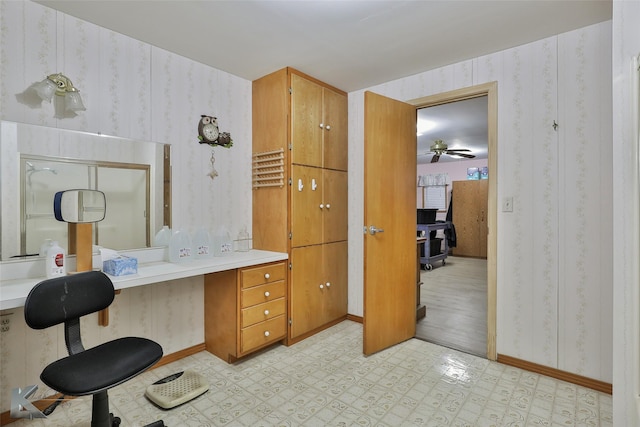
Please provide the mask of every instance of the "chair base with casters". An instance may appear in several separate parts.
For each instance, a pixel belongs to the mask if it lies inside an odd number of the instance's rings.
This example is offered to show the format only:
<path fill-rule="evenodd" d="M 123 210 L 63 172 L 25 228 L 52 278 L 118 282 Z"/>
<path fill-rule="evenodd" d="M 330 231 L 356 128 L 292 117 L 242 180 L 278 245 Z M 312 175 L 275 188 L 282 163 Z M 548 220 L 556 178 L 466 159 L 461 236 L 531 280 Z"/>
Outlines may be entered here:
<path fill-rule="evenodd" d="M 34 329 L 42 329 L 64 323 L 65 339 L 69 356 L 53 362 L 45 367 L 40 377 L 43 383 L 62 394 L 70 396 L 93 396 L 91 427 L 116 427 L 120 425 L 120 419 L 110 414 L 107 390 L 125 382 L 152 367 L 164 355 L 161 346 L 155 342 L 145 338 L 127 337 L 116 339 L 85 350 L 82 343 L 80 331 L 80 318 L 108 307 L 114 299 L 114 287 L 107 275 L 97 271 L 90 271 L 72 275 L 48 279 L 37 284 L 30 292 L 25 303 L 24 312 L 27 325 Z M 150 424 L 163 427 L 162 421 Z"/>

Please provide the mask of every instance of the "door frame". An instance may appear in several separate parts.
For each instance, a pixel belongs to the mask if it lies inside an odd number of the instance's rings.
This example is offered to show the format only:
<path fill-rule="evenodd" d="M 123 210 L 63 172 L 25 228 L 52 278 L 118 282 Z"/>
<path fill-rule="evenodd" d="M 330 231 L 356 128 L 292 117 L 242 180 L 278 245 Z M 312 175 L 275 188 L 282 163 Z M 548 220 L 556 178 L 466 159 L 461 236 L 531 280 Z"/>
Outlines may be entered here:
<path fill-rule="evenodd" d="M 488 98 L 488 166 L 489 171 L 488 184 L 488 219 L 487 254 L 487 359 L 496 361 L 497 357 L 496 340 L 497 316 L 497 197 L 497 155 L 498 151 L 497 130 L 498 103 L 497 92 L 497 81 L 482 84 L 405 101 L 418 109 L 484 96 Z"/>

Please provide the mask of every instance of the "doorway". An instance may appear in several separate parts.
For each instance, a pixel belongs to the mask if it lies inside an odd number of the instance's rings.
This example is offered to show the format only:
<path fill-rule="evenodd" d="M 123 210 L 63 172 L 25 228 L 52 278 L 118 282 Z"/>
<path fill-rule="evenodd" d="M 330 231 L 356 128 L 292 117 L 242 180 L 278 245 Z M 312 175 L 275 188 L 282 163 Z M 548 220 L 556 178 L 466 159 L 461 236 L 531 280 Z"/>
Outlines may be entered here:
<path fill-rule="evenodd" d="M 487 257 L 485 262 L 473 265 L 473 261 L 460 258 L 449 258 L 446 267 L 440 269 L 444 278 L 446 269 L 458 265 L 471 276 L 479 274 L 486 274 L 486 351 L 481 354 L 491 360 L 495 360 L 497 356 L 495 339 L 496 335 L 496 274 L 497 242 L 496 238 L 497 224 L 497 204 L 496 200 L 497 176 L 497 82 L 480 85 L 412 100 L 407 102 L 419 109 L 487 96 L 487 163 L 489 172 L 488 179 L 487 214 Z M 421 273 L 422 281 L 429 280 L 424 273 Z M 446 304 L 456 304 L 454 300 L 443 303 Z M 433 295 L 439 295 L 437 289 Z M 438 342 L 438 344 L 447 345 L 444 343 Z M 483 311 L 479 315 L 485 315 Z"/>

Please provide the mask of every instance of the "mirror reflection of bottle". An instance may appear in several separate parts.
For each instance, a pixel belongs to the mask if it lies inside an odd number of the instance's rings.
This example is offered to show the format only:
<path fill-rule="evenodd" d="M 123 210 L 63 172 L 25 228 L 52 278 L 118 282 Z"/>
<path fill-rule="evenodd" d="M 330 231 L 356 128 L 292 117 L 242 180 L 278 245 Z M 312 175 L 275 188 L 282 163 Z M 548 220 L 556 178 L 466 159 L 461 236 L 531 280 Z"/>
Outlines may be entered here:
<path fill-rule="evenodd" d="M 53 241 L 52 245 L 48 248 L 47 253 L 45 264 L 45 274 L 47 278 L 57 277 L 66 275 L 66 267 L 65 252 L 63 248 L 59 246 L 58 241 Z"/>

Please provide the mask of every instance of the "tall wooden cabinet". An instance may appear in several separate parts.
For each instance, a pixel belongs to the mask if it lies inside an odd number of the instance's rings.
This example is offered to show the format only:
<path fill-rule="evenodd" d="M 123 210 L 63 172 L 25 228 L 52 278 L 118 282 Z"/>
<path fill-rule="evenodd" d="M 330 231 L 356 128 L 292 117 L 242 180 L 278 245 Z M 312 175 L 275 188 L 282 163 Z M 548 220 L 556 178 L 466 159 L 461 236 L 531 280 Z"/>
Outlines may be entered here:
<path fill-rule="evenodd" d="M 453 255 L 481 258 L 487 258 L 487 245 L 488 223 L 487 215 L 488 203 L 488 180 L 468 180 L 466 181 L 454 181 L 452 189 L 452 203 L 453 215 L 452 219 L 456 234 L 456 245 L 453 249 Z"/>
<path fill-rule="evenodd" d="M 283 152 L 282 183 L 264 185 L 264 181 L 254 181 L 253 200 L 253 248 L 289 252 L 287 299 L 288 342 L 293 343 L 346 318 L 347 309 L 347 94 L 330 86 L 292 68 L 286 68 L 253 81 L 253 145 L 254 159 L 273 153 Z"/>

